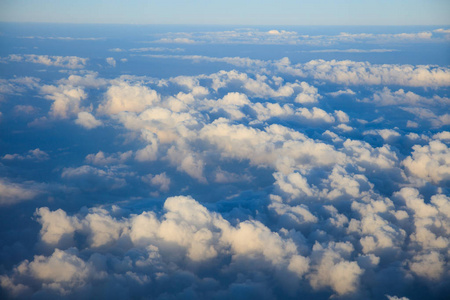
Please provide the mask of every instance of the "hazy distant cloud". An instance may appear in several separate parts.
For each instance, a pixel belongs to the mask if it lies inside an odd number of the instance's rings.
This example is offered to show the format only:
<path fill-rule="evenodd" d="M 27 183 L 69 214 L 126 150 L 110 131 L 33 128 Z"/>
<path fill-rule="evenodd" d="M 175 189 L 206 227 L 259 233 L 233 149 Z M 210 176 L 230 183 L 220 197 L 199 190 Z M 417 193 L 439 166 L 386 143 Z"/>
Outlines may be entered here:
<path fill-rule="evenodd" d="M 3 160 L 35 160 L 40 161 L 47 160 L 49 159 L 49 155 L 44 151 L 43 151 L 38 148 L 35 148 L 37 149 L 27 151 L 29 153 L 25 155 L 15 154 L 7 154 L 2 157 Z"/>
<path fill-rule="evenodd" d="M 116 61 L 113 57 L 110 57 L 106 58 L 106 61 L 110 66 L 115 67 L 116 65 Z"/>
<path fill-rule="evenodd" d="M 16 183 L 12 182 L 5 178 L 0 178 L 0 206 L 17 204 L 17 203 L 31 199 L 38 195 L 41 191 L 37 188 L 36 184 L 32 182 Z"/>
<path fill-rule="evenodd" d="M 364 102 L 372 102 L 378 105 L 400 105 L 404 104 L 411 105 L 427 105 L 425 106 L 434 105 L 446 105 L 450 104 L 450 99 L 445 97 L 440 97 L 437 95 L 435 95 L 431 98 L 427 98 L 414 93 L 410 91 L 405 92 L 402 88 L 396 91 L 392 91 L 388 88 L 384 86 L 383 90 L 375 92 L 372 99 L 363 99 Z"/>
<path fill-rule="evenodd" d="M 304 64 L 291 65 L 288 59 L 284 59 L 274 63 L 279 72 L 304 77 L 311 77 L 318 80 L 323 80 L 346 85 L 401 85 L 408 86 L 429 87 L 450 86 L 450 73 L 449 69 L 444 67 L 430 66 L 392 65 L 385 64 L 381 65 L 371 64 L 367 62 L 341 61 L 337 61 L 313 60 Z"/>
<path fill-rule="evenodd" d="M 196 61 L 223 62 L 240 67 L 246 67 L 259 68 L 268 73 L 268 66 L 274 69 L 274 73 L 290 75 L 305 78 L 309 77 L 318 80 L 323 80 L 339 84 L 350 85 L 398 85 L 418 87 L 433 87 L 450 86 L 450 71 L 448 68 L 428 65 L 423 65 L 419 66 L 387 64 L 379 65 L 366 62 L 357 62 L 348 60 L 344 61 L 328 61 L 320 59 L 310 61 L 306 63 L 293 65 L 287 57 L 277 61 L 268 61 L 254 60 L 249 58 L 231 57 L 226 57 L 222 58 L 201 56 L 163 55 L 149 55 L 150 57 L 163 58 L 171 58 L 186 59 Z"/>
<path fill-rule="evenodd" d="M 112 154 L 111 155 L 107 155 L 102 151 L 97 152 L 99 153 L 94 154 L 90 154 L 86 156 L 86 162 L 96 165 L 103 166 L 107 165 L 123 163 L 124 162 L 132 156 L 133 152 L 129 151 L 122 153 L 121 152 Z"/>
<path fill-rule="evenodd" d="M 217 31 L 197 32 L 193 33 L 187 32 L 166 33 L 162 38 L 152 41 L 159 43 L 200 43 L 223 44 L 267 44 L 298 45 L 324 45 L 328 46 L 334 44 L 356 42 L 368 42 L 376 44 L 378 43 L 383 44 L 391 42 L 405 42 L 403 43 L 435 40 L 439 41 L 439 38 L 434 38 L 432 32 L 427 31 L 408 33 L 387 34 L 361 33 L 356 34 L 343 32 L 335 35 L 308 35 L 293 31 L 289 31 L 277 29 L 272 29 L 268 31 L 261 31 L 257 29 L 246 28 L 226 31 Z M 363 52 L 391 52 L 391 49 L 375 49 L 374 51 L 366 50 L 361 50 Z M 351 51 L 356 49 L 351 49 L 350 52 L 360 52 L 360 51 Z M 154 36 L 160 37 L 159 33 Z"/>
<path fill-rule="evenodd" d="M 322 49 L 318 50 L 310 50 L 305 52 L 318 53 L 380 53 L 395 52 L 400 50 L 390 49 Z"/>
<path fill-rule="evenodd" d="M 133 48 L 128 50 L 131 52 L 182 52 L 186 50 L 182 48 L 174 48 L 156 47 L 143 47 L 139 48 Z"/>
<path fill-rule="evenodd" d="M 107 38 L 99 37 L 96 38 L 92 37 L 61 37 L 43 36 L 23 36 L 18 38 L 29 39 L 39 39 L 54 40 L 73 41 L 93 41 L 104 40 Z"/>
<path fill-rule="evenodd" d="M 158 43 L 167 43 L 184 44 L 191 44 L 195 43 L 195 41 L 191 39 L 187 38 L 162 38 L 153 42 Z"/>
<path fill-rule="evenodd" d="M 46 65 L 48 66 L 52 66 L 73 69 L 80 69 L 85 67 L 87 63 L 88 59 L 75 56 L 56 56 L 40 55 L 28 54 L 22 55 L 16 54 L 12 54 L 7 57 L 2 58 L 3 61 L 18 62 L 27 62 Z"/>

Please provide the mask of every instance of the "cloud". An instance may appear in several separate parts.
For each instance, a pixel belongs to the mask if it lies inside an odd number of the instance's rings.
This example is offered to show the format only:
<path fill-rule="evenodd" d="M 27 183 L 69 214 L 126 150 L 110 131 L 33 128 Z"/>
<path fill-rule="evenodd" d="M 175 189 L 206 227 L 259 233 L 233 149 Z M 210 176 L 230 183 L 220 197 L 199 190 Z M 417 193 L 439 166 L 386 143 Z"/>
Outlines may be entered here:
<path fill-rule="evenodd" d="M 410 65 L 386 64 L 380 65 L 367 62 L 358 62 L 349 60 L 341 61 L 334 60 L 328 61 L 320 59 L 293 65 L 287 57 L 277 61 L 265 61 L 236 57 L 227 57 L 221 58 L 204 56 L 160 55 L 149 55 L 150 57 L 161 58 L 169 58 L 186 59 L 196 61 L 223 62 L 241 67 L 256 67 L 260 68 L 269 66 L 279 73 L 305 78 L 309 77 L 318 80 L 323 80 L 339 84 L 348 85 L 397 85 L 417 87 L 444 87 L 450 85 L 450 72 L 448 68 L 431 65 L 420 65 L 416 66 Z"/>
<path fill-rule="evenodd" d="M 433 140 L 427 145 L 423 146 L 417 145 L 413 146 L 413 151 L 411 155 L 405 159 L 402 163 L 412 175 L 416 176 L 433 183 L 446 185 L 450 183 L 450 150 L 447 145 L 438 140 Z"/>
<path fill-rule="evenodd" d="M 133 152 L 131 151 L 123 152 L 125 153 L 120 152 L 109 155 L 104 155 L 106 154 L 102 151 L 97 152 L 99 153 L 94 154 L 90 154 L 86 156 L 85 160 L 89 163 L 95 165 L 102 166 L 114 164 L 119 164 L 124 162 L 130 158 L 132 157 Z"/>
<path fill-rule="evenodd" d="M 130 74 L 113 76 L 120 71 L 100 64 L 90 66 L 101 73 L 84 70 L 61 70 L 38 79 L 30 76 L 0 80 L 0 86 L 8 98 L 1 102 L 2 125 L 11 130 L 0 141 L 6 146 L 1 157 L 0 201 L 3 205 L 5 247 L 0 247 L 2 296 L 14 298 L 73 298 L 232 299 L 236 298 L 283 299 L 301 298 L 372 299 L 428 297 L 445 297 L 449 280 L 448 266 L 450 225 L 448 154 L 447 105 L 448 67 L 431 65 L 379 64 L 353 61 L 317 60 L 293 64 L 288 58 L 264 60 L 241 57 L 211 57 L 212 45 L 202 48 L 205 55 L 164 55 L 179 48 L 152 47 L 134 48 L 119 54 L 140 63 L 165 59 L 175 68 L 166 68 L 163 78 L 133 75 L 133 64 L 128 64 Z M 366 33 L 311 36 L 270 28 L 263 31 L 250 29 L 208 33 L 153 35 L 153 39 L 186 39 L 201 43 L 301 44 L 319 44 L 348 43 L 335 48 L 352 50 L 353 42 L 378 43 L 379 39 L 424 45 L 436 45 L 444 39 L 437 34 L 383 35 Z M 47 109 L 52 117 L 47 127 L 27 127 L 23 119 L 47 120 Z M 194 68 L 178 73 L 176 59 L 192 60 Z M 62 131 L 71 138 L 55 139 Z M 140 55 L 145 52 L 163 52 L 159 55 Z M 39 176 L 49 184 L 35 183 Z"/>
<path fill-rule="evenodd" d="M 186 44 L 192 44 L 196 42 L 196 41 L 193 40 L 188 38 L 162 38 L 153 42 L 158 43 L 169 43 Z"/>
<path fill-rule="evenodd" d="M 88 165 L 84 165 L 76 168 L 64 168 L 61 174 L 61 178 L 64 179 L 73 184 L 75 184 L 79 187 L 84 190 L 90 191 L 94 191 L 107 188 L 110 189 L 118 189 L 126 185 L 126 180 L 122 177 L 127 175 L 125 174 L 121 174 L 113 169 L 105 169 L 105 170 L 97 168 Z"/>
<path fill-rule="evenodd" d="M 15 154 L 6 154 L 1 158 L 4 160 L 29 160 L 44 161 L 49 159 L 49 155 L 44 151 L 43 151 L 38 148 L 35 148 L 37 149 L 27 151 L 29 153 L 25 155 Z"/>
<path fill-rule="evenodd" d="M 60 85 L 56 86 L 48 85 L 43 85 L 40 90 L 41 94 L 43 94 L 46 99 L 53 101 L 50 111 L 50 115 L 56 118 L 67 118 L 71 115 L 77 115 L 81 110 L 81 101 L 87 98 L 87 95 L 83 89 L 79 87 L 74 87 L 70 85 Z"/>
<path fill-rule="evenodd" d="M 16 204 L 25 201 L 30 200 L 37 196 L 41 192 L 37 186 L 32 182 L 16 183 L 12 182 L 5 178 L 0 178 L 0 205 L 3 206 Z"/>
<path fill-rule="evenodd" d="M 372 64 L 368 62 L 338 61 L 335 60 L 327 61 L 319 59 L 303 64 L 292 65 L 288 62 L 283 61 L 275 62 L 275 65 L 280 72 L 304 77 L 308 76 L 318 80 L 323 80 L 346 85 L 396 85 L 426 87 L 433 87 L 446 86 L 450 85 L 450 73 L 448 69 L 444 67 L 428 66 L 394 65 L 385 64 L 381 65 Z"/>
<path fill-rule="evenodd" d="M 155 175 L 149 174 L 143 177 L 142 178 L 142 182 L 143 181 L 153 186 L 154 186 L 158 187 L 161 191 L 165 192 L 169 191 L 169 189 L 171 182 L 170 178 L 167 176 L 165 172 L 163 172 L 163 173 Z"/>
<path fill-rule="evenodd" d="M 429 105 L 445 105 L 450 103 L 450 99 L 445 97 L 439 97 L 438 95 L 434 95 L 433 98 L 427 98 L 414 93 L 409 91 L 405 92 L 402 88 L 394 92 L 385 86 L 382 91 L 375 92 L 372 99 L 365 98 L 363 101 L 366 102 L 372 102 L 378 105 L 386 106 L 391 105 L 400 105 L 404 104 L 417 106 L 418 105 L 428 106 Z"/>
<path fill-rule="evenodd" d="M 396 52 L 400 50 L 390 49 L 323 49 L 319 50 L 311 50 L 307 52 L 316 53 L 381 53 Z"/>
<path fill-rule="evenodd" d="M 349 89 L 344 89 L 346 90 L 341 90 L 334 92 L 329 93 L 327 94 L 333 97 L 338 97 L 342 95 L 356 95 L 356 94 L 353 90 Z"/>
<path fill-rule="evenodd" d="M 204 32 L 198 31 L 194 33 L 190 32 L 178 32 L 166 33 L 163 38 L 158 39 L 151 42 L 160 43 L 197 43 L 220 44 L 247 44 L 256 45 L 260 44 L 279 45 L 303 45 L 328 46 L 338 44 L 359 43 L 363 42 L 383 45 L 394 42 L 413 43 L 428 41 L 441 41 L 434 36 L 432 32 L 428 31 L 389 34 L 383 33 L 352 33 L 342 32 L 338 34 L 331 34 L 327 35 L 323 34 L 315 35 L 302 34 L 298 32 L 275 29 L 263 31 L 253 28 L 239 28 L 239 29 L 224 31 L 210 31 Z M 386 49 L 374 49 L 374 52 L 385 52 Z M 162 36 L 161 34 L 155 34 L 156 38 Z M 444 31 L 434 30 L 434 32 L 446 32 Z"/>
<path fill-rule="evenodd" d="M 91 113 L 87 112 L 80 112 L 78 113 L 78 117 L 75 121 L 75 123 L 87 129 L 92 129 L 102 125 L 102 122 L 96 119 Z"/>
<path fill-rule="evenodd" d="M 139 84 L 133 85 L 123 81 L 119 81 L 118 83 L 109 87 L 105 95 L 105 99 L 98 109 L 100 112 L 110 114 L 117 114 L 121 112 L 140 112 L 154 103 L 160 101 L 160 97 L 157 92 L 145 86 Z"/>
<path fill-rule="evenodd" d="M 106 61 L 110 66 L 115 67 L 116 65 L 116 61 L 113 57 L 110 57 L 106 58 Z"/>
<path fill-rule="evenodd" d="M 81 69 L 85 67 L 87 63 L 88 59 L 75 56 L 56 56 L 40 55 L 28 54 L 22 55 L 16 54 L 12 54 L 7 57 L 2 59 L 11 62 L 26 62 L 45 65 L 73 69 Z"/>

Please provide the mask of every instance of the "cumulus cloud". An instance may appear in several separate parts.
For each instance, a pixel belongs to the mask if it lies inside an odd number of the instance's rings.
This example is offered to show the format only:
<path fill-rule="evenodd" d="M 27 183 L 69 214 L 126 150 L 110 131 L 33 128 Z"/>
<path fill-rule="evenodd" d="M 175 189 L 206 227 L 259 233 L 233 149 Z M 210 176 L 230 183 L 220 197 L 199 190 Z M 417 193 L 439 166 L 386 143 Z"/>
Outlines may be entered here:
<path fill-rule="evenodd" d="M 77 298 L 232 299 L 236 298 L 279 299 L 307 298 L 366 299 L 410 299 L 424 295 L 443 298 L 449 282 L 450 208 L 448 193 L 448 122 L 448 67 L 432 65 L 375 64 L 367 62 L 326 60 L 292 63 L 289 58 L 264 60 L 241 57 L 212 57 L 208 44 L 201 55 L 165 55 L 179 48 L 152 47 L 113 49 L 119 57 L 111 61 L 130 58 L 130 73 L 138 62 L 184 59 L 193 61 L 193 68 L 182 73 L 176 68 L 165 68 L 162 79 L 130 74 L 113 78 L 119 70 L 105 67 L 107 61 L 91 67 L 99 72 L 80 70 L 60 70 L 42 78 L 22 77 L 0 80 L 2 119 L 9 131 L 0 141 L 5 148 L 1 155 L 0 201 L 3 207 L 5 246 L 0 248 L 2 296 L 13 298 Z M 156 33 L 149 39 L 170 42 L 227 43 L 280 44 L 320 44 L 347 43 L 335 47 L 348 54 L 359 53 L 366 58 L 378 48 L 356 52 L 354 41 L 376 43 L 379 39 L 407 43 L 439 43 L 445 40 L 435 32 L 397 34 L 344 33 L 310 37 L 278 28 L 270 30 L 239 29 L 216 33 Z M 27 127 L 23 119 L 47 120 L 47 109 L 52 117 L 48 127 Z M 72 138 L 51 140 L 62 131 Z M 30 180 L 39 177 L 50 183 L 43 185 Z M 53 184 L 63 187 L 58 192 L 50 188 Z M 161 55 L 147 55 L 142 52 L 161 52 Z M 316 51 L 314 57 L 329 56 Z M 410 62 L 417 58 L 404 56 Z"/>
<path fill-rule="evenodd" d="M 413 146 L 413 151 L 411 155 L 405 159 L 402 163 L 412 175 L 419 177 L 436 184 L 441 183 L 447 186 L 450 182 L 450 150 L 447 145 L 438 140 L 433 140 L 427 145 L 423 146 L 417 145 Z"/>
<path fill-rule="evenodd" d="M 106 93 L 104 102 L 99 107 L 99 111 L 108 114 L 116 114 L 127 111 L 130 112 L 140 112 L 154 103 L 160 101 L 160 97 L 157 92 L 145 86 L 137 84 L 138 85 L 131 85 L 125 81 L 121 81 L 116 84 L 109 87 Z"/>
<path fill-rule="evenodd" d="M 70 85 L 61 85 L 55 86 L 49 85 L 45 85 L 41 87 L 41 92 L 46 99 L 53 101 L 51 108 L 50 113 L 53 117 L 60 118 L 67 118 L 71 115 L 78 114 L 81 109 L 81 101 L 87 98 L 87 95 L 83 89 L 79 87 L 74 87 Z"/>
<path fill-rule="evenodd" d="M 78 117 L 75 121 L 75 123 L 87 129 L 92 129 L 102 125 L 102 122 L 96 119 L 91 113 L 87 112 L 80 112 L 79 114 L 78 112 Z"/>

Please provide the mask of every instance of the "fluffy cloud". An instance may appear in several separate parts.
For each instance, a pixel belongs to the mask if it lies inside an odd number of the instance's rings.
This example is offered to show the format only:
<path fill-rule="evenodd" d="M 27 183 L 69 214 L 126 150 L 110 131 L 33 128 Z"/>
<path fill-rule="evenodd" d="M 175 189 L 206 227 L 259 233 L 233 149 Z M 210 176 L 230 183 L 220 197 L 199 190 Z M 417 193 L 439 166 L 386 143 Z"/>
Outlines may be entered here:
<path fill-rule="evenodd" d="M 291 63 L 289 58 L 266 60 L 238 57 L 211 57 L 210 45 L 201 49 L 205 55 L 167 55 L 163 52 L 182 52 L 174 48 L 146 47 L 117 52 L 112 63 L 129 59 L 126 76 L 114 68 L 105 68 L 105 61 L 90 65 L 93 70 L 51 70 L 40 81 L 32 76 L 0 80 L 2 123 L 9 131 L 3 136 L 0 169 L 5 179 L 0 180 L 4 245 L 0 248 L 2 296 L 14 298 L 81 298 L 228 299 L 233 298 L 288 299 L 298 298 L 379 299 L 406 297 L 444 297 L 450 279 L 448 271 L 450 224 L 447 166 L 449 132 L 437 129 L 450 123 L 446 109 L 449 80 L 447 66 L 384 64 L 352 61 L 318 60 Z M 216 43 L 218 38 L 224 43 L 289 44 L 330 45 L 337 43 L 341 57 L 364 57 L 371 61 L 374 51 L 381 58 L 387 55 L 383 49 L 348 49 L 357 41 L 377 43 L 380 38 L 394 41 L 407 53 L 404 43 L 440 43 L 444 39 L 433 32 L 385 35 L 368 33 L 309 36 L 277 29 L 263 31 L 242 29 L 226 32 L 153 34 L 150 41 Z M 132 75 L 136 65 L 160 64 L 162 59 L 171 59 L 161 78 Z M 192 60 L 192 67 L 181 73 L 174 59 Z M 307 55 L 329 57 L 324 48 Z M 47 120 L 47 109 L 53 118 L 44 126 L 31 126 Z M 72 138 L 54 139 L 62 131 Z M 39 184 L 31 179 L 39 177 L 50 184 Z M 146 55 L 141 52 L 162 52 L 162 55 Z M 409 61 L 416 61 L 416 56 L 404 56 Z M 199 47 L 190 45 L 189 53 Z M 52 101 L 43 101 L 33 95 Z"/>
<path fill-rule="evenodd" d="M 87 129 L 92 129 L 102 125 L 102 122 L 96 119 L 91 113 L 87 112 L 80 112 L 79 114 L 78 112 L 78 117 L 75 121 L 75 123 Z"/>
<path fill-rule="evenodd" d="M 157 92 L 145 86 L 137 84 L 138 85 L 131 85 L 123 80 L 109 87 L 105 95 L 105 100 L 102 105 L 99 106 L 99 111 L 109 114 L 117 114 L 121 112 L 141 112 L 147 107 L 155 103 L 160 101 L 160 97 Z"/>
<path fill-rule="evenodd" d="M 427 145 L 423 146 L 417 145 L 413 146 L 413 151 L 411 155 L 405 159 L 402 163 L 412 175 L 419 177 L 436 184 L 440 183 L 446 185 L 448 185 L 450 181 L 450 150 L 447 145 L 438 140 L 433 140 Z"/>
<path fill-rule="evenodd" d="M 50 113 L 53 117 L 62 118 L 67 118 L 71 115 L 80 113 L 81 108 L 81 101 L 87 98 L 87 95 L 83 89 L 79 87 L 75 87 L 68 85 L 63 85 L 55 86 L 49 85 L 45 85 L 41 87 L 41 92 L 45 98 L 53 101 L 51 108 Z"/>

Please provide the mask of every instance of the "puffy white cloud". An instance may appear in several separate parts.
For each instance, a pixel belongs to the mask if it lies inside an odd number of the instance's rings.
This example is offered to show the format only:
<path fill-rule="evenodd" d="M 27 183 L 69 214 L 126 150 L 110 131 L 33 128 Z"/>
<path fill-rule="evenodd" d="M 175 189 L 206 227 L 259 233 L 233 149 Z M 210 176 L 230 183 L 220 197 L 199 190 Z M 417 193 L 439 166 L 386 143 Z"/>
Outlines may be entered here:
<path fill-rule="evenodd" d="M 119 81 L 118 83 L 109 87 L 105 95 L 105 100 L 99 107 L 99 111 L 109 114 L 117 114 L 121 112 L 141 112 L 155 103 L 160 101 L 160 97 L 157 92 L 145 86 L 139 84 L 133 85 L 123 81 Z"/>
<path fill-rule="evenodd" d="M 69 245 L 70 247 L 73 243 L 73 237 L 76 230 L 81 226 L 76 218 L 67 216 L 66 212 L 60 209 L 54 211 L 50 211 L 47 207 L 43 207 L 36 210 L 36 214 L 38 217 L 38 221 L 42 226 L 40 233 L 41 240 L 45 243 L 50 245 L 59 246 Z"/>
<path fill-rule="evenodd" d="M 71 115 L 77 115 L 81 110 L 81 101 L 87 98 L 87 95 L 83 89 L 79 87 L 74 87 L 70 85 L 59 85 L 57 86 L 45 85 L 41 87 L 41 92 L 45 98 L 53 101 L 51 108 L 50 114 L 54 117 L 61 118 L 67 118 Z"/>
<path fill-rule="evenodd" d="M 450 83 L 450 71 L 446 68 L 431 66 L 393 65 L 383 64 L 385 65 L 373 65 L 368 62 L 340 61 L 333 60 L 329 61 L 321 60 L 312 60 L 310 62 L 293 66 L 291 70 L 282 64 L 278 63 L 279 71 L 284 72 L 298 74 L 304 74 L 315 79 L 323 80 L 346 85 L 399 85 L 408 86 L 431 87 L 448 86 Z"/>
<path fill-rule="evenodd" d="M 450 148 L 445 144 L 438 140 L 433 140 L 427 145 L 423 146 L 417 145 L 413 146 L 413 151 L 411 155 L 401 162 L 411 174 L 436 184 L 441 183 L 445 185 L 449 184 L 450 180 Z"/>
<path fill-rule="evenodd" d="M 4 285 L 5 281 L 2 279 L 2 287 L 9 289 L 16 289 L 20 288 L 23 291 L 28 291 L 20 283 L 16 285 L 14 281 L 18 281 L 22 278 L 31 277 L 35 279 L 37 284 L 43 289 L 53 291 L 60 295 L 68 295 L 72 290 L 86 285 L 88 278 L 92 276 L 93 269 L 91 265 L 85 262 L 76 255 L 76 251 L 69 250 L 65 251 L 55 249 L 54 253 L 49 257 L 41 256 L 35 256 L 32 262 L 25 261 L 15 268 L 15 273 L 11 281 L 10 285 Z"/>
<path fill-rule="evenodd" d="M 411 262 L 410 262 L 409 266 L 412 272 L 419 276 L 432 280 L 436 280 L 440 278 L 444 272 L 445 268 L 446 268 L 446 264 L 442 256 L 437 252 L 432 251 L 428 254 L 420 255 L 415 256 Z"/>
<path fill-rule="evenodd" d="M 333 97 L 337 97 L 343 95 L 356 95 L 356 94 L 353 90 L 349 89 L 344 89 L 346 90 L 341 90 L 334 92 L 329 93 L 327 94 Z"/>
<path fill-rule="evenodd" d="M 312 86 L 305 82 L 301 82 L 300 85 L 302 89 L 301 93 L 300 93 L 296 96 L 295 101 L 296 102 L 304 104 L 313 103 L 317 103 L 318 101 L 322 96 L 319 95 L 318 90 L 318 89 L 313 86 Z"/>
<path fill-rule="evenodd" d="M 168 191 L 170 186 L 171 182 L 170 178 L 167 176 L 165 172 L 155 175 L 149 174 L 145 176 L 141 177 L 143 181 L 148 183 L 153 186 L 157 186 L 161 191 L 166 192 Z"/>
<path fill-rule="evenodd" d="M 354 292 L 358 288 L 360 277 L 364 271 L 360 268 L 356 262 L 346 260 L 350 253 L 354 251 L 353 246 L 348 242 L 346 243 L 332 243 L 326 248 L 316 242 L 313 248 L 313 262 L 317 261 L 317 264 L 314 264 L 313 271 L 309 276 L 311 286 L 316 289 L 328 286 L 332 288 L 337 294 L 342 295 Z"/>
<path fill-rule="evenodd" d="M 318 121 L 328 123 L 333 123 L 335 122 L 335 118 L 320 108 L 314 107 L 312 109 L 302 108 L 297 109 L 296 114 L 302 118 L 306 119 L 309 121 Z"/>
<path fill-rule="evenodd" d="M 222 157 L 227 157 L 239 159 L 248 159 L 251 164 L 263 166 L 270 166 L 284 173 L 290 173 L 293 167 L 301 167 L 306 168 L 312 165 L 330 165 L 345 159 L 342 153 L 337 152 L 332 147 L 323 143 L 313 141 L 300 133 L 279 125 L 272 125 L 267 127 L 263 130 L 259 130 L 241 125 L 233 125 L 224 119 L 220 119 L 203 127 L 200 132 L 200 138 L 208 141 L 216 146 L 220 152 Z"/>
<path fill-rule="evenodd" d="M 80 112 L 78 113 L 78 117 L 75 121 L 75 123 L 87 129 L 92 129 L 102 125 L 103 123 L 95 118 L 91 113 L 87 112 Z"/>

